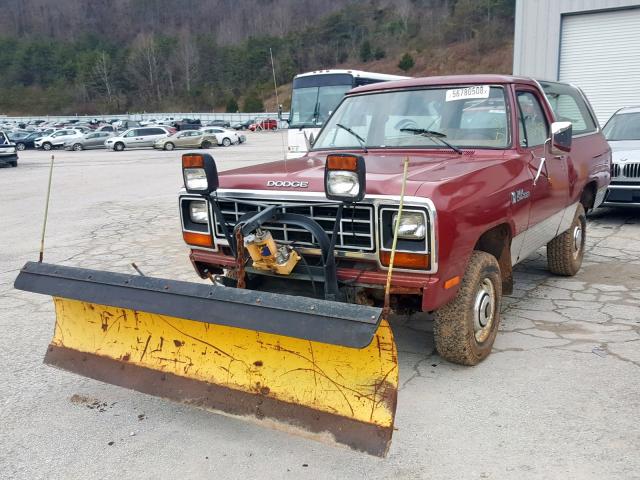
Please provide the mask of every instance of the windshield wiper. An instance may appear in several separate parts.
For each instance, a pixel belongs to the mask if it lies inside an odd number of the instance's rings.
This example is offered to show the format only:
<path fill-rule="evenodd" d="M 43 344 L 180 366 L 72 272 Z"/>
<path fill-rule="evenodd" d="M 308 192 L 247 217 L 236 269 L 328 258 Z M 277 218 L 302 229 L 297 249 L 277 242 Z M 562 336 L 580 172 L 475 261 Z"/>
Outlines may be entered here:
<path fill-rule="evenodd" d="M 349 133 L 356 138 L 359 142 L 361 146 L 361 147 L 365 153 L 368 153 L 368 151 L 365 144 L 365 140 L 363 138 L 350 128 L 336 122 L 336 126 L 343 129 Z"/>
<path fill-rule="evenodd" d="M 435 131 L 426 129 L 416 128 L 403 128 L 399 130 L 402 132 L 409 132 L 414 134 L 423 136 L 437 140 L 459 154 L 463 154 L 463 151 L 459 148 L 451 144 L 443 138 L 447 136 L 440 132 Z"/>

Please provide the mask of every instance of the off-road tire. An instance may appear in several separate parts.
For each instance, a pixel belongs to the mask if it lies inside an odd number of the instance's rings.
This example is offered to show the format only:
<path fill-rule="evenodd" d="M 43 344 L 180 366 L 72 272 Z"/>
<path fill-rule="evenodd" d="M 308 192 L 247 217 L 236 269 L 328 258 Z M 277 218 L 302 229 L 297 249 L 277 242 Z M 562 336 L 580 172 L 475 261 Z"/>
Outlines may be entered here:
<path fill-rule="evenodd" d="M 46 142 L 42 144 L 42 146 L 43 150 L 48 151 L 52 150 L 53 147 L 51 143 L 47 142 Z"/>
<path fill-rule="evenodd" d="M 232 144 L 231 140 L 227 137 L 225 137 L 222 142 L 222 144 L 224 147 L 228 147 Z"/>
<path fill-rule="evenodd" d="M 81 151 L 83 150 L 83 146 L 81 144 L 77 143 L 73 145 L 72 149 L 75 151 Z"/>
<path fill-rule="evenodd" d="M 434 332 L 436 349 L 442 358 L 453 363 L 472 366 L 477 364 L 490 354 L 499 327 L 502 292 L 502 283 L 499 264 L 495 257 L 487 253 L 479 251 L 473 251 L 457 294 L 455 298 L 435 313 Z M 493 286 L 494 297 L 492 319 L 486 332 L 487 336 L 482 341 L 478 341 L 474 327 L 475 310 L 477 301 L 484 280 L 488 280 Z"/>
<path fill-rule="evenodd" d="M 24 143 L 20 142 L 19 142 L 17 143 L 16 144 L 16 150 L 20 151 L 24 151 L 26 149 L 26 145 Z"/>
<path fill-rule="evenodd" d="M 125 145 L 121 142 L 119 142 L 114 144 L 114 150 L 120 152 L 124 150 L 125 149 Z"/>
<path fill-rule="evenodd" d="M 164 144 L 163 149 L 167 151 L 171 151 L 174 150 L 175 146 L 172 142 L 168 142 Z"/>
<path fill-rule="evenodd" d="M 207 149 L 211 148 L 211 142 L 205 140 L 205 141 L 202 142 L 201 147 L 203 149 Z"/>
<path fill-rule="evenodd" d="M 586 238 L 586 217 L 584 208 L 582 204 L 578 204 L 573 221 L 569 229 L 556 237 L 547 244 L 547 263 L 549 271 L 557 275 L 568 276 L 575 276 L 581 267 L 583 258 Z M 579 239 L 576 240 L 576 228 L 580 229 Z"/>

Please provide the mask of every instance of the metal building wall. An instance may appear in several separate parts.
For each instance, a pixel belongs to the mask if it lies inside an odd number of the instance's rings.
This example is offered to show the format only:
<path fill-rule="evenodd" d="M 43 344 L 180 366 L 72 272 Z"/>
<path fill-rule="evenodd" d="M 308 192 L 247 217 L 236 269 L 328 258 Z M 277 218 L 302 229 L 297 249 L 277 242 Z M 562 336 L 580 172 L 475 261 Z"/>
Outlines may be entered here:
<path fill-rule="evenodd" d="M 531 76 L 539 79 L 558 80 L 558 74 L 562 15 L 631 7 L 640 5 L 640 1 L 635 0 L 516 0 L 513 74 L 518 75 Z"/>

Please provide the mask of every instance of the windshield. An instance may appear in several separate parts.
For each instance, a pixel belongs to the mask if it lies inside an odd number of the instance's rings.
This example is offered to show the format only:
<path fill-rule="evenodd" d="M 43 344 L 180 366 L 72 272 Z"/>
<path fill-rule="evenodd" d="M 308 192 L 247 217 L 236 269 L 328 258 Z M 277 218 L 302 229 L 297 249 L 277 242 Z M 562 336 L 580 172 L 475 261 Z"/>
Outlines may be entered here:
<path fill-rule="evenodd" d="M 603 133 L 608 141 L 640 140 L 640 112 L 634 113 L 624 113 L 614 115 L 607 123 L 603 129 Z"/>
<path fill-rule="evenodd" d="M 506 148 L 509 144 L 508 124 L 504 88 L 484 86 L 436 88 L 377 93 L 346 98 L 320 133 L 312 149 L 346 149 L 361 148 L 361 142 L 343 127 L 347 127 L 363 139 L 367 148 L 449 148 L 441 139 L 454 147 L 493 148 Z"/>
<path fill-rule="evenodd" d="M 345 93 L 353 87 L 353 77 L 349 74 L 325 74 L 321 75 L 306 76 L 295 78 L 293 84 L 291 109 L 290 114 L 290 128 L 306 128 L 320 127 L 327 119 L 341 101 Z"/>

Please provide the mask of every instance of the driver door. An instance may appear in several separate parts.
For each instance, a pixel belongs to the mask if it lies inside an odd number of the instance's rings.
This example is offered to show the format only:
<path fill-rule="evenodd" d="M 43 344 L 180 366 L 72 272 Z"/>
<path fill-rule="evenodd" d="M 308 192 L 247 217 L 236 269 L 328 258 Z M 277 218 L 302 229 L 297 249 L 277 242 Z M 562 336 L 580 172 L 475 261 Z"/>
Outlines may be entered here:
<path fill-rule="evenodd" d="M 516 105 L 519 122 L 519 144 L 524 161 L 527 162 L 531 179 L 528 188 L 512 192 L 512 203 L 516 203 L 522 199 L 530 197 L 530 206 L 528 227 L 516 261 L 525 258 L 557 236 L 569 195 L 566 158 L 553 156 L 547 153 L 545 143 L 550 137 L 551 116 L 545 111 L 542 101 L 537 90 L 519 86 L 516 90 Z"/>

